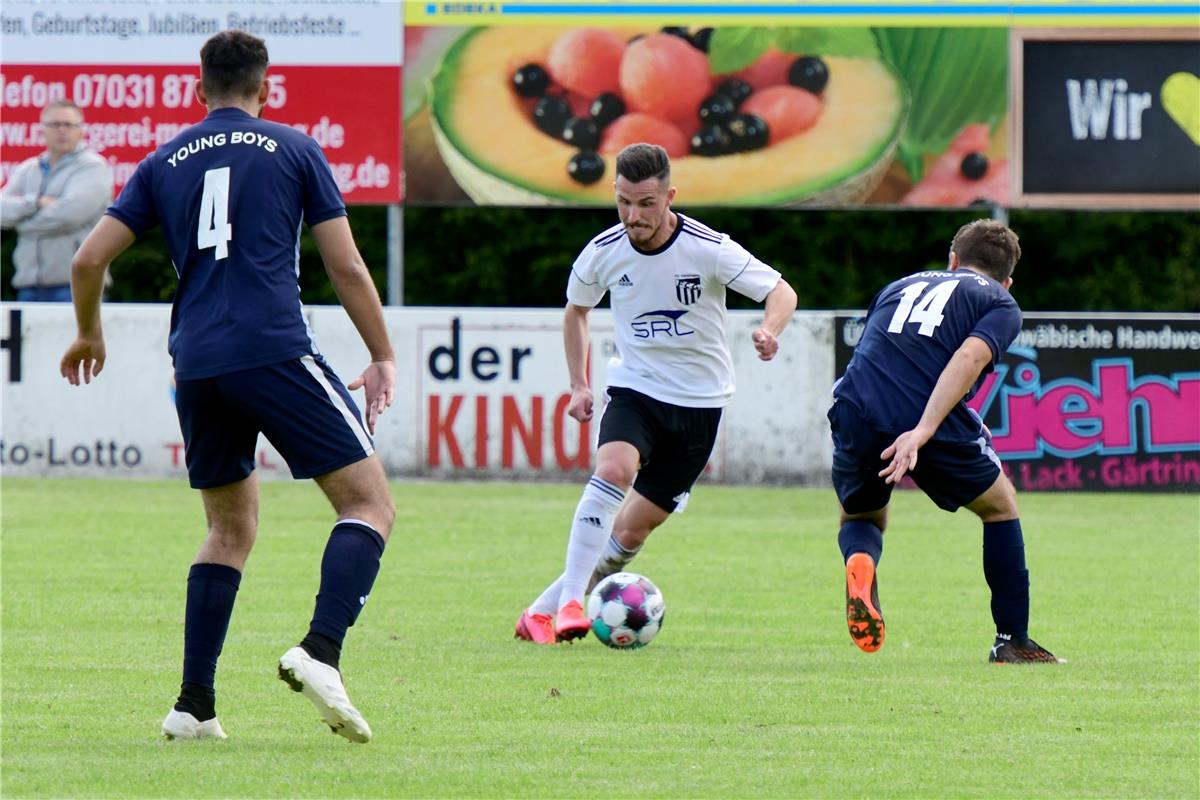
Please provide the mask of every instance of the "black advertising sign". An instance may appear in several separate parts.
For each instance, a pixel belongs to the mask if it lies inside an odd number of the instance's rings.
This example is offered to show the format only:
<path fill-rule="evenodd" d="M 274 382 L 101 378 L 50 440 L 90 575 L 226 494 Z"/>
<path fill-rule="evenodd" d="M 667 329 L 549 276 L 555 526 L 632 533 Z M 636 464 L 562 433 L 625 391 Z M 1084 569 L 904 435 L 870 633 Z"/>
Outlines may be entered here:
<path fill-rule="evenodd" d="M 1200 32 L 1186 30 L 1150 31 L 1128 30 L 1014 31 L 1013 80 L 1016 163 L 1014 182 L 1015 205 L 1166 207 L 1200 207 Z"/>
<path fill-rule="evenodd" d="M 993 446 L 1018 490 L 1149 491 L 1200 491 L 1200 317 L 1194 315 L 1074 316 L 1027 314 L 1021 333 L 970 403 L 992 432 Z M 835 319 L 835 372 L 842 375 L 862 332 L 862 317 L 840 313 Z"/>

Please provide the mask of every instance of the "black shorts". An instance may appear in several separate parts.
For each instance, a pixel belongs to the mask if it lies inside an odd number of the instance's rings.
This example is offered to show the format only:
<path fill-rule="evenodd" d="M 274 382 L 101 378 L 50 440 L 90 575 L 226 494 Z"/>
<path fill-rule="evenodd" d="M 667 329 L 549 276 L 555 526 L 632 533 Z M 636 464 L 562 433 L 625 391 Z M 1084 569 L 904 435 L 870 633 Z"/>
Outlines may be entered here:
<path fill-rule="evenodd" d="M 598 444 L 602 445 L 612 441 L 628 442 L 638 449 L 641 464 L 633 486 L 637 492 L 668 512 L 673 512 L 684 499 L 707 464 L 717 438 L 722 412 L 722 408 L 695 408 L 678 406 L 660 401 L 631 389 L 620 387 L 608 387 L 607 394 L 609 399 L 601 417 Z"/>
<path fill-rule="evenodd" d="M 246 478 L 254 470 L 256 443 L 261 432 L 283 456 L 295 478 L 315 478 L 370 456 L 375 450 L 350 393 L 320 355 L 311 356 L 201 379 L 176 381 L 176 406 L 185 445 L 185 456 L 191 487 L 201 489 L 226 485 Z"/>
<path fill-rule="evenodd" d="M 832 476 L 835 490 L 845 512 L 853 514 L 878 510 L 888 505 L 893 486 L 877 475 L 887 464 L 879 456 L 900 434 L 877 431 L 871 426 L 854 405 L 844 400 L 837 400 L 828 412 L 834 446 Z M 967 443 L 929 441 L 919 450 L 917 466 L 908 473 L 919 487 L 941 508 L 952 512 L 971 502 L 990 488 L 1001 472 L 1000 461 L 992 447 L 990 437 L 982 431 L 978 440 Z"/>

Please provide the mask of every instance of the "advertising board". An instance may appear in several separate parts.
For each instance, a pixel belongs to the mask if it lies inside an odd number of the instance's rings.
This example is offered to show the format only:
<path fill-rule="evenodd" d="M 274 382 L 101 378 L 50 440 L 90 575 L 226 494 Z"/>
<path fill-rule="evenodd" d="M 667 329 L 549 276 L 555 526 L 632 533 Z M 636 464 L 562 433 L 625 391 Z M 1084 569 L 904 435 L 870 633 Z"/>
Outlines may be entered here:
<path fill-rule="evenodd" d="M 1200 29 L 1026 29 L 1013 31 L 1014 205 L 1075 207 L 1200 208 Z"/>
<path fill-rule="evenodd" d="M 3 4 L 0 76 L 0 167 L 5 178 L 17 164 L 45 149 L 39 112 L 52 99 L 70 99 L 83 109 L 85 142 L 111 163 L 118 192 L 142 158 L 206 114 L 195 95 L 200 47 L 211 34 L 236 27 L 264 38 L 270 54 L 272 88 L 263 117 L 297 128 L 313 137 L 324 150 L 347 203 L 396 203 L 402 196 L 402 128 L 400 118 L 402 47 L 402 5 L 391 2 L 188 2 L 35 2 L 12 0 Z"/>
<path fill-rule="evenodd" d="M 489 27 L 405 26 L 410 68 L 406 78 L 406 157 L 409 203 L 475 203 L 483 205 L 602 205 L 610 202 L 615 155 L 624 145 L 644 140 L 663 146 L 672 158 L 672 179 L 684 199 L 698 205 L 825 206 L 880 204 L 963 207 L 977 200 L 1004 206 L 1008 201 L 1007 137 L 1002 126 L 1007 106 L 1007 29 L 999 27 L 876 27 L 771 25 L 664 28 L 633 18 L 620 25 L 509 25 Z"/>
<path fill-rule="evenodd" d="M 1151 491 L 1200 491 L 1200 317 L 1193 315 L 1112 314 L 1060 315 L 1029 313 L 1017 339 L 968 404 L 978 412 L 992 432 L 992 444 L 1018 490 Z M 862 330 L 860 315 L 838 314 L 835 359 L 837 375 L 844 373 Z"/>
<path fill-rule="evenodd" d="M 1200 491 L 1200 318 L 1195 315 L 1059 315 L 1030 313 L 1017 340 L 971 402 L 992 430 L 994 446 L 1019 490 Z M 375 442 L 390 476 L 407 477 L 574 480 L 589 473 L 594 452 L 597 424 L 581 425 L 564 414 L 568 396 L 559 311 L 519 309 L 388 308 L 385 317 L 397 354 L 398 389 L 393 406 L 379 420 Z M 74 317 L 66 304 L 0 304 L 0 466 L 5 476 L 184 477 L 183 445 L 174 411 L 172 369 L 165 347 L 170 307 L 146 304 L 108 306 L 103 313 L 109 358 L 104 374 L 85 387 L 70 388 L 57 372 L 59 357 L 74 335 Z M 765 364 L 756 358 L 749 338 L 762 316 L 737 310 L 729 314 L 728 339 L 737 378 L 737 393 L 723 414 L 722 429 L 704 481 L 828 486 L 832 451 L 826 415 L 834 376 L 843 372 L 862 330 L 859 313 L 798 312 L 783 335 L 778 358 Z M 365 364 L 368 357 L 348 317 L 339 308 L 308 308 L 308 322 L 329 364 L 348 382 Z M 616 351 L 609 312 L 596 309 L 591 318 L 590 381 L 601 409 L 608 366 Z M 263 439 L 256 460 L 263 478 L 288 478 L 287 465 Z"/>
<path fill-rule="evenodd" d="M 562 349 L 561 310 L 388 308 L 384 314 L 397 356 L 398 387 L 393 405 L 380 419 L 374 440 L 389 475 L 443 478 L 575 479 L 591 471 L 597 424 L 581 425 L 565 414 L 569 383 Z M 102 375 L 84 387 L 70 388 L 57 372 L 58 360 L 76 330 L 71 306 L 63 304 L 0 304 L 0 386 L 4 412 L 0 421 L 0 466 L 5 476 L 184 477 L 183 444 L 174 408 L 173 371 L 166 345 L 170 306 L 143 304 L 110 305 L 103 310 L 109 360 Z M 776 361 L 765 363 L 757 360 L 749 337 L 762 317 L 752 312 L 730 312 L 728 332 L 739 392 L 724 414 L 721 434 L 705 479 L 724 482 L 822 482 L 831 452 L 823 416 L 833 372 L 829 314 L 796 314 Z M 322 353 L 347 383 L 367 364 L 368 356 L 348 316 L 336 307 L 307 308 L 307 320 Z M 599 410 L 603 407 L 607 368 L 616 350 L 608 311 L 592 313 L 591 381 Z M 261 477 L 288 478 L 287 466 L 266 440 L 260 440 L 256 461 Z"/>

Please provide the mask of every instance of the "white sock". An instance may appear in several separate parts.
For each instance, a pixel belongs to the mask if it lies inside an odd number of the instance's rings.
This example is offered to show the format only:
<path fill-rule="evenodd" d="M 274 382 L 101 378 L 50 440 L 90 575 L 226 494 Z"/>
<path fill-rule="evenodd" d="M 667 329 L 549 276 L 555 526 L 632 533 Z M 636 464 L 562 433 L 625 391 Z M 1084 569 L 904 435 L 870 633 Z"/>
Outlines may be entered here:
<path fill-rule="evenodd" d="M 531 614 L 543 614 L 552 615 L 557 612 L 559 598 L 561 593 L 562 581 L 561 575 L 528 607 Z"/>
<path fill-rule="evenodd" d="M 640 546 L 631 550 L 626 548 L 618 542 L 615 536 L 610 536 L 605 546 L 592 576 L 589 589 L 604 578 L 624 570 L 640 550 Z"/>
<path fill-rule="evenodd" d="M 561 587 L 557 609 L 572 601 L 582 602 L 588 581 L 602 553 L 605 543 L 610 537 L 614 519 L 624 499 L 624 492 L 614 484 L 593 475 L 586 486 L 576 510 L 568 545 L 564 572 L 559 580 Z"/>
<path fill-rule="evenodd" d="M 623 571 L 638 553 L 641 547 L 630 550 L 621 545 L 611 534 L 586 587 L 588 592 L 601 580 L 613 574 Z M 552 615 L 557 611 L 563 583 L 561 574 L 534 602 L 529 609 L 531 613 Z"/>

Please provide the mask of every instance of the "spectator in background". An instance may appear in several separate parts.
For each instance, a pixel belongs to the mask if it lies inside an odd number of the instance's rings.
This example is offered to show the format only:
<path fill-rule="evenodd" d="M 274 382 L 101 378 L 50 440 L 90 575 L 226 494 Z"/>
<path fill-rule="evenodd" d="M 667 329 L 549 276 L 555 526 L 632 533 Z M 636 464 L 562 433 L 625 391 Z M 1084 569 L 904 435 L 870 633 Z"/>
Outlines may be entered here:
<path fill-rule="evenodd" d="M 0 223 L 4 229 L 16 229 L 18 237 L 13 256 L 15 271 L 12 282 L 19 302 L 48 301 L 71 302 L 70 273 L 72 257 L 112 200 L 113 178 L 109 164 L 82 142 L 84 116 L 80 108 L 69 100 L 54 100 L 42 111 L 41 121 L 47 148 L 45 152 L 21 162 L 3 189 Z"/>

